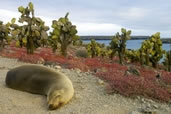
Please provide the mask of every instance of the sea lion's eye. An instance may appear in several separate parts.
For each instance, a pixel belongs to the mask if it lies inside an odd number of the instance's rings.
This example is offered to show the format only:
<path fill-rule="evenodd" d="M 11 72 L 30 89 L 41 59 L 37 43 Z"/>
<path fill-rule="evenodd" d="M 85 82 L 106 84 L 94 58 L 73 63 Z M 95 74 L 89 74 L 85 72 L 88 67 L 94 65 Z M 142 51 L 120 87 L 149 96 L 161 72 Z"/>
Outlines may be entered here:
<path fill-rule="evenodd" d="M 58 99 L 61 95 L 58 95 L 54 97 L 56 98 L 54 99 Z"/>

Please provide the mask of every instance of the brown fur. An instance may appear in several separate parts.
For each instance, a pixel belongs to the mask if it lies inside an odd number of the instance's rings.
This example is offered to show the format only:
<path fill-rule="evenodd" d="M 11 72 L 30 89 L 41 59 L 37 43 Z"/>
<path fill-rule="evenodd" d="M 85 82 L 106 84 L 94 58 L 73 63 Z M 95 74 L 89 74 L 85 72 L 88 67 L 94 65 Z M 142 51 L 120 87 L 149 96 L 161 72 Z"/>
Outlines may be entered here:
<path fill-rule="evenodd" d="M 15 89 L 29 92 L 37 94 L 47 95 L 47 100 L 49 109 L 54 110 L 52 109 L 56 109 L 61 106 L 67 103 L 73 97 L 74 91 L 72 83 L 66 75 L 65 77 L 65 75 L 45 67 L 36 65 L 26 65 L 18 67 L 17 67 L 9 71 L 8 72 L 6 78 L 6 85 L 11 88 Z"/>

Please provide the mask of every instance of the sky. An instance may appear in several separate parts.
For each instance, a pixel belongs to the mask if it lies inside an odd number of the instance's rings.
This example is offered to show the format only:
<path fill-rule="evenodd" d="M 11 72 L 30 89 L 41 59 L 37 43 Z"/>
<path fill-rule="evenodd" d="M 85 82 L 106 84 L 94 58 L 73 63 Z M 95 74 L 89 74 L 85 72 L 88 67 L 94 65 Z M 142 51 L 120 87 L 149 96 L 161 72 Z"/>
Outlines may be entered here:
<path fill-rule="evenodd" d="M 171 0 L 0 0 L 1 4 L 0 11 L 0 20 L 5 23 L 9 21 L 14 17 L 19 18 L 21 14 L 18 11 L 18 6 L 22 6 L 26 7 L 30 1 L 34 4 L 35 12 L 35 16 L 40 18 L 45 21 L 46 25 L 51 26 L 53 20 L 57 20 L 61 17 L 64 17 L 67 12 L 69 12 L 69 18 L 72 23 L 77 26 L 78 35 L 114 35 L 122 29 L 120 28 L 125 28 L 132 31 L 132 35 L 145 35 L 150 36 L 156 32 L 160 32 L 162 37 L 171 37 L 171 12 Z"/>

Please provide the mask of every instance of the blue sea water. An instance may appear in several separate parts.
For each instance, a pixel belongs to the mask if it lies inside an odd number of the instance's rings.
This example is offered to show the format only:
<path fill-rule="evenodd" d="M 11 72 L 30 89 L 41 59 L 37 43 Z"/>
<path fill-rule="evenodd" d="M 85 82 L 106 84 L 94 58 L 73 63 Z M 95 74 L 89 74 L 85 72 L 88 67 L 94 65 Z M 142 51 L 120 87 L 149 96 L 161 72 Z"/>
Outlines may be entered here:
<path fill-rule="evenodd" d="M 139 49 L 140 48 L 142 43 L 144 40 L 128 40 L 127 43 L 127 49 Z M 171 44 L 164 44 L 163 42 L 163 49 L 167 51 L 170 50 L 171 50 Z M 106 45 L 110 45 L 108 44 L 112 41 L 110 40 L 95 40 L 100 43 L 104 43 Z M 88 43 L 91 41 L 89 40 L 83 40 L 84 43 Z"/>

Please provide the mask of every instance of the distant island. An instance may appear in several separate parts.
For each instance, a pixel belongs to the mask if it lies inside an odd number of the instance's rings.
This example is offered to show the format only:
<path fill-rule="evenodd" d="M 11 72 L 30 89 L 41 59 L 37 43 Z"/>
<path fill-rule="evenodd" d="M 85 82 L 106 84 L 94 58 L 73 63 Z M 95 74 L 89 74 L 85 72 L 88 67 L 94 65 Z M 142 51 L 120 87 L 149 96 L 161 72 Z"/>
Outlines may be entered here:
<path fill-rule="evenodd" d="M 111 40 L 113 36 L 80 36 L 80 39 L 83 40 L 89 40 L 93 39 L 98 40 Z M 145 40 L 149 38 L 151 36 L 131 36 L 131 39 L 129 40 Z M 171 44 L 171 38 L 161 38 L 161 39 L 163 43 L 167 43 Z"/>

